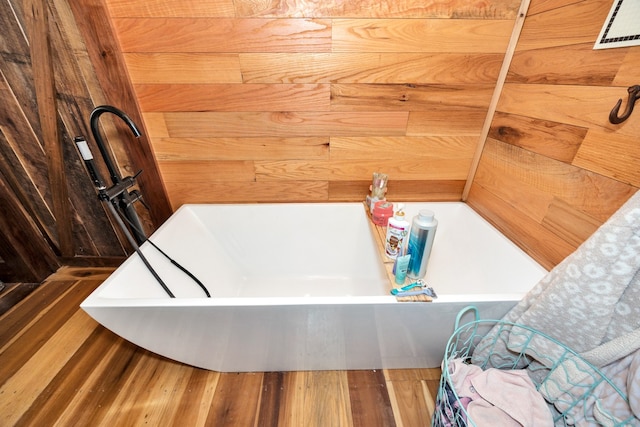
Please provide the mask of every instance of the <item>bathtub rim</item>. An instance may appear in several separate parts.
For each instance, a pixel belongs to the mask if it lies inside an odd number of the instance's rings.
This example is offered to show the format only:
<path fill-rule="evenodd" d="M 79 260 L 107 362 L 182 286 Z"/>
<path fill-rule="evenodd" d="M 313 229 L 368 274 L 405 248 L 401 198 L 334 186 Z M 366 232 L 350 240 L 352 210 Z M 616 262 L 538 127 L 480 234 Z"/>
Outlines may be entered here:
<path fill-rule="evenodd" d="M 248 296 L 228 297 L 215 297 L 215 291 L 211 291 L 212 297 L 185 297 L 171 298 L 167 296 L 159 297 L 121 297 L 103 296 L 102 291 L 108 287 L 112 280 L 116 280 L 118 272 L 136 259 L 134 252 L 102 283 L 80 304 L 81 308 L 100 307 L 132 307 L 217 306 L 275 306 L 280 305 L 379 304 L 409 303 L 398 301 L 393 295 L 335 296 L 281 296 L 271 297 L 267 296 L 255 297 Z M 180 211 L 186 210 L 192 213 L 207 206 L 239 208 L 246 206 L 268 206 L 272 207 L 289 206 L 315 206 L 320 205 L 360 207 L 366 216 L 366 206 L 361 202 L 318 202 L 280 203 L 271 202 L 267 203 L 253 203 L 237 204 L 229 203 L 183 204 L 152 234 L 160 233 L 163 229 L 171 226 Z M 447 294 L 446 289 L 434 287 L 439 297 L 430 302 L 411 301 L 412 304 L 488 301 L 520 301 L 528 292 L 458 293 Z M 466 211 L 486 226 L 496 231 L 499 238 L 546 271 L 535 259 L 525 252 L 465 201 L 436 201 L 430 202 L 408 201 L 403 203 L 406 207 L 428 203 L 448 206 Z M 150 243 L 145 243 L 141 246 L 143 250 Z M 150 240 L 154 241 L 154 236 L 150 235 Z"/>

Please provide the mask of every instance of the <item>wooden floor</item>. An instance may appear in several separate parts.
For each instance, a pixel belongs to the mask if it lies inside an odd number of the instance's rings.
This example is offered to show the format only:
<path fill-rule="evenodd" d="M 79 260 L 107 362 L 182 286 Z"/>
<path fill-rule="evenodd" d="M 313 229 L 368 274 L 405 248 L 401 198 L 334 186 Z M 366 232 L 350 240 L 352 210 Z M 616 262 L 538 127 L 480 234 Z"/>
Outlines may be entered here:
<path fill-rule="evenodd" d="M 246 373 L 219 373 L 190 367 L 153 354 L 125 341 L 99 325 L 79 308 L 80 303 L 113 270 L 102 268 L 89 269 L 64 267 L 0 317 L 0 426 L 145 426 L 319 426 L 323 427 L 342 426 L 429 426 L 440 372 L 434 369 Z"/>

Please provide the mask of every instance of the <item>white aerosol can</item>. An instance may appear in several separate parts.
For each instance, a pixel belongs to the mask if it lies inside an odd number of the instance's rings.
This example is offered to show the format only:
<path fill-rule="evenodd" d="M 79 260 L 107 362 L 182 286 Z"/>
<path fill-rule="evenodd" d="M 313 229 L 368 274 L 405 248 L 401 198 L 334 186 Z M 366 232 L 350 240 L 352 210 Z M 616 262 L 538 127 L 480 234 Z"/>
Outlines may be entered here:
<path fill-rule="evenodd" d="M 433 211 L 424 209 L 419 211 L 419 214 L 415 216 L 412 222 L 408 245 L 408 252 L 411 256 L 407 275 L 412 279 L 421 279 L 425 276 L 429 259 L 431 253 L 438 222 Z"/>

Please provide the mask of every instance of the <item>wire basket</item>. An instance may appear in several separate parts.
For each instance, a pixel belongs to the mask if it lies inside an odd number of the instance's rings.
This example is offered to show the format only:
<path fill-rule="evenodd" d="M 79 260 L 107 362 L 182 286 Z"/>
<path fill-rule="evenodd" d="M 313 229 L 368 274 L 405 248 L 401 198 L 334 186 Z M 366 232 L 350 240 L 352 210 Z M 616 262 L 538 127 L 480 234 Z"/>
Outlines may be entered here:
<path fill-rule="evenodd" d="M 478 366 L 483 370 L 494 368 L 504 370 L 525 369 L 534 386 L 544 399 L 555 426 L 624 426 L 639 425 L 638 420 L 629 408 L 627 395 L 598 369 L 583 359 L 578 354 L 555 339 L 525 325 L 496 320 L 480 320 L 477 307 L 469 306 L 459 312 L 456 319 L 454 331 L 447 344 L 442 365 L 442 371 L 432 423 L 434 427 L 469 426 L 478 426 L 468 413 L 465 403 L 454 388 L 449 368 L 455 359 Z M 462 317 L 469 312 L 475 313 L 475 320 L 460 326 Z M 627 407 L 622 411 L 609 409 Z"/>

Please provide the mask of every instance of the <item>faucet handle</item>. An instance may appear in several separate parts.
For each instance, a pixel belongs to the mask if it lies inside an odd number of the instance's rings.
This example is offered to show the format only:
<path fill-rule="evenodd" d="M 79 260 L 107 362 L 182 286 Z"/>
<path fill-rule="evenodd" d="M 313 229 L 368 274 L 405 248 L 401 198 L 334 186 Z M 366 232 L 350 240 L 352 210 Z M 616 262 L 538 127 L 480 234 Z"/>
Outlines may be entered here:
<path fill-rule="evenodd" d="M 128 193 L 131 197 L 131 203 L 133 203 L 137 201 L 140 201 L 143 206 L 148 210 L 150 210 L 149 206 L 146 202 L 139 190 L 135 189 Z"/>

